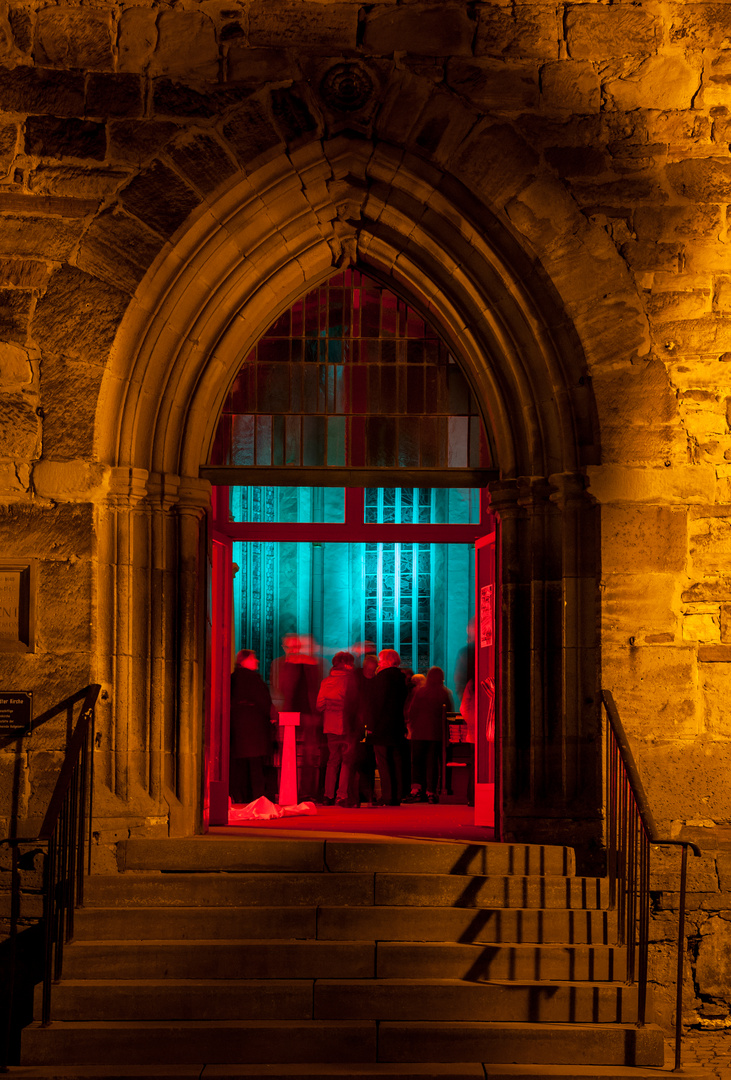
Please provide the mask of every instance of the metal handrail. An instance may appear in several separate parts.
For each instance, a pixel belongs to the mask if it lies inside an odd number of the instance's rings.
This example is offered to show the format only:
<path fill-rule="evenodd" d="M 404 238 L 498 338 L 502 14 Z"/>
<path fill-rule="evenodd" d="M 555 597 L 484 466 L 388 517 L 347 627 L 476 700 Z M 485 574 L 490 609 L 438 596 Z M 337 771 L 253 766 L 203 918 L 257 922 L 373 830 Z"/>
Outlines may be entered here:
<path fill-rule="evenodd" d="M 683 971 L 688 848 L 699 858 L 700 849 L 690 841 L 668 839 L 660 836 L 625 732 L 611 692 L 603 689 L 601 695 L 608 719 L 606 730 L 606 787 L 608 867 L 611 903 L 617 909 L 619 942 L 627 946 L 627 983 L 638 983 L 638 1026 L 644 1025 L 646 1017 L 650 907 L 650 846 L 677 846 L 682 848 L 680 883 L 677 958 L 675 1036 L 675 1072 L 681 1069 Z"/>
<path fill-rule="evenodd" d="M 83 906 L 85 860 L 87 874 L 91 868 L 93 779 L 93 752 L 95 707 L 101 686 L 93 683 L 65 699 L 34 721 L 32 729 L 65 711 L 72 717 L 74 704 L 83 703 L 68 744 L 62 767 L 40 829 L 36 837 L 9 837 L 0 842 L 12 845 L 10 969 L 8 1015 L 0 1071 L 7 1072 L 16 974 L 16 947 L 20 906 L 20 889 L 17 848 L 22 844 L 47 844 L 43 890 L 44 953 L 42 1003 L 42 1025 L 47 1027 L 51 1020 L 51 984 L 61 978 L 64 944 L 73 937 L 75 908 Z"/>

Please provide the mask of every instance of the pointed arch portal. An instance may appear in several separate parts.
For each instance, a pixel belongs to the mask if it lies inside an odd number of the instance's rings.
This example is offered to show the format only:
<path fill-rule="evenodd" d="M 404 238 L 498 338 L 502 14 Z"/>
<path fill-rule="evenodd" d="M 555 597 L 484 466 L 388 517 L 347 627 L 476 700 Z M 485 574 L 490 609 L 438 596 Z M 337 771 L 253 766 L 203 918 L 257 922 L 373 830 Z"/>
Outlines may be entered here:
<path fill-rule="evenodd" d="M 173 243 L 165 247 L 143 280 L 120 327 L 100 397 L 96 434 L 98 457 L 112 466 L 109 501 L 99 512 L 98 595 L 109 615 L 100 626 L 97 645 L 100 680 L 115 687 L 111 742 L 101 775 L 110 808 L 134 805 L 146 816 L 166 811 L 170 832 L 194 832 L 201 822 L 204 694 L 210 656 L 206 569 L 210 521 L 211 453 L 223 406 L 239 371 L 259 339 L 300 299 L 348 267 L 362 271 L 401 297 L 431 325 L 463 373 L 489 438 L 492 472 L 486 486 L 501 534 L 500 685 L 501 741 L 496 750 L 502 782 L 502 824 L 505 837 L 580 843 L 598 835 L 600 766 L 598 742 L 596 608 L 596 511 L 585 493 L 583 469 L 598 460 L 597 424 L 585 360 L 575 330 L 541 264 L 521 247 L 502 220 L 453 177 L 389 145 L 345 136 L 282 155 L 234 182 L 194 212 Z"/>

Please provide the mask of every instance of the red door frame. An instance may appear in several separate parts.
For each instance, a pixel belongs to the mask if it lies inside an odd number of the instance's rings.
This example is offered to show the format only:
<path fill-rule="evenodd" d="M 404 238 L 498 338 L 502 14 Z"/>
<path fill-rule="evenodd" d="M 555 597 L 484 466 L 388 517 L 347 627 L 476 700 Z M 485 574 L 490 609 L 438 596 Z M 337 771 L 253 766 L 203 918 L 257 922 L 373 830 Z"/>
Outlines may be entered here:
<path fill-rule="evenodd" d="M 364 523 L 365 488 L 345 488 L 345 521 L 341 523 L 233 523 L 229 517 L 229 487 L 214 485 L 210 556 L 211 569 L 210 612 L 209 690 L 206 723 L 206 795 L 204 824 L 224 824 L 228 815 L 229 729 L 229 695 L 232 649 L 232 541 L 376 543 L 470 543 L 475 545 L 475 625 L 476 671 L 475 823 L 491 827 L 499 822 L 500 792 L 496 769 L 499 734 L 499 693 L 497 688 L 499 612 L 498 537 L 496 520 L 490 511 L 487 489 L 481 491 L 479 525 L 378 524 Z M 491 632 L 489 645 L 481 633 L 480 605 L 487 589 L 492 589 Z M 490 704 L 492 708 L 492 738 L 487 730 Z M 492 686 L 492 703 L 485 687 Z"/>

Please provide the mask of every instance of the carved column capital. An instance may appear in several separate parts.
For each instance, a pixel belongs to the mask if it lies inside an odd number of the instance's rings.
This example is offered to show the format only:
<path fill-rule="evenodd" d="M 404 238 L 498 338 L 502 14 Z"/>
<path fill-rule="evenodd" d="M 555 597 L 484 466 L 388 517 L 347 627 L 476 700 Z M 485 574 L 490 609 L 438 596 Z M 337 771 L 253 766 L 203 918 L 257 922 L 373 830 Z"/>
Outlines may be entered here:
<path fill-rule="evenodd" d="M 582 473 L 573 472 L 567 473 L 553 474 L 549 479 L 553 489 L 550 499 L 563 510 L 570 509 L 575 509 L 581 506 L 592 505 L 596 502 L 587 490 L 588 484 L 587 477 Z"/>
<path fill-rule="evenodd" d="M 129 467 L 114 467 L 110 470 L 107 497 L 107 504 L 119 508 L 132 509 L 147 497 L 149 472 L 144 469 Z"/>

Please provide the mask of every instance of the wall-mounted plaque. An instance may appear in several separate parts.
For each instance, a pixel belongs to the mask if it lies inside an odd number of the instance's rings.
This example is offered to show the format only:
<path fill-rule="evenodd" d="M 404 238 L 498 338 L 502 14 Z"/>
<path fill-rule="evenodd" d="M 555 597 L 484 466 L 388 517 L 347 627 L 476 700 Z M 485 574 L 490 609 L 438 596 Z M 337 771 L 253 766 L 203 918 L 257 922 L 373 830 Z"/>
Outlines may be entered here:
<path fill-rule="evenodd" d="M 0 691 L 0 737 L 30 734 L 32 722 L 32 691 Z"/>
<path fill-rule="evenodd" d="M 33 614 L 34 568 L 33 564 L 0 562 L 0 652 L 33 652 Z"/>

